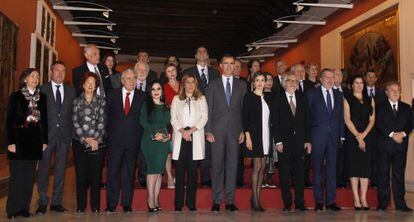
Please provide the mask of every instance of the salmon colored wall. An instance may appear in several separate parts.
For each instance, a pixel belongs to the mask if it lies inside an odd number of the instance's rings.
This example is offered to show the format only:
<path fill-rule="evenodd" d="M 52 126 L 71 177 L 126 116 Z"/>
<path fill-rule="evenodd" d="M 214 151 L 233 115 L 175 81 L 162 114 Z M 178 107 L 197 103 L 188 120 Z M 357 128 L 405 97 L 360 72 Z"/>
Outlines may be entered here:
<path fill-rule="evenodd" d="M 0 0 L 0 11 L 4 14 L 16 24 L 18 25 L 19 29 L 18 40 L 17 75 L 19 75 L 23 69 L 29 67 L 30 63 L 30 37 L 36 28 L 36 15 L 37 1 L 33 0 Z M 66 63 L 67 67 L 67 72 L 66 79 L 68 82 L 71 78 L 71 69 L 81 64 L 83 60 L 82 50 L 79 44 L 65 25 L 64 25 L 62 20 L 55 11 L 55 14 L 57 18 L 56 27 L 56 48 L 58 52 L 58 59 Z M 48 2 L 49 6 L 52 5 Z"/>
<path fill-rule="evenodd" d="M 343 24 L 347 22 L 352 18 L 356 17 L 362 14 L 372 8 L 386 1 L 387 0 L 367 0 L 363 1 L 354 1 L 354 8 L 350 10 L 346 9 L 343 9 L 335 13 L 327 18 L 327 25 L 322 27 L 316 27 L 312 28 L 308 31 L 301 35 L 298 39 L 298 43 L 292 44 L 290 48 L 282 50 L 276 51 L 277 56 L 273 58 L 266 61 L 262 66 L 262 71 L 266 71 L 268 72 L 275 73 L 275 60 L 281 59 L 286 62 L 288 67 L 297 62 L 305 61 L 306 63 L 310 62 L 314 62 L 320 65 L 321 59 L 320 40 L 321 36 L 322 36 Z M 330 68 L 336 68 L 335 66 Z"/>

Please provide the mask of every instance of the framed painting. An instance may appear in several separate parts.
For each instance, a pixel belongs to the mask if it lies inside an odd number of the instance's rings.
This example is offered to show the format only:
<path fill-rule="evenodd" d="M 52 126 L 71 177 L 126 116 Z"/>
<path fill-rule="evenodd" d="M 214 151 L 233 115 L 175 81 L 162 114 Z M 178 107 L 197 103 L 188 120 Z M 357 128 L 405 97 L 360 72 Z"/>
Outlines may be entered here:
<path fill-rule="evenodd" d="M 7 108 L 8 98 L 11 93 L 17 89 L 17 79 L 16 75 L 17 63 L 17 52 L 18 30 L 18 26 L 15 24 L 3 14 L 0 11 L 0 80 L 0 126 L 6 126 L 6 114 Z M 5 140 L 6 136 L 5 127 L 0 127 L 0 152 L 4 152 L 6 149 L 6 142 Z"/>
<path fill-rule="evenodd" d="M 341 33 L 342 49 L 342 68 L 345 68 L 348 72 L 350 77 L 357 75 L 363 75 L 369 70 L 375 71 L 378 76 L 378 87 L 382 88 L 387 81 L 395 80 L 399 81 L 399 57 L 398 6 L 394 6 L 346 30 Z"/>

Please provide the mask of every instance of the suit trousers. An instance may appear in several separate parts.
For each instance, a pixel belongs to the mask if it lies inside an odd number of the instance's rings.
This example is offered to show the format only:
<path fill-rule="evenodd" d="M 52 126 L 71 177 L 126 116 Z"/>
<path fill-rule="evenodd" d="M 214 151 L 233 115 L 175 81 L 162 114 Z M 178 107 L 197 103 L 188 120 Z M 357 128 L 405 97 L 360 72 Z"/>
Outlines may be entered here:
<path fill-rule="evenodd" d="M 290 190 L 291 186 L 290 180 L 292 180 L 294 184 L 295 194 L 295 206 L 300 206 L 304 205 L 304 179 L 303 177 L 305 157 L 306 153 L 304 151 L 301 147 L 295 150 L 287 150 L 290 148 L 285 147 L 283 153 L 278 153 L 279 167 L 279 179 L 281 187 L 282 197 L 285 207 L 291 207 L 292 203 L 292 195 Z"/>
<path fill-rule="evenodd" d="M 146 161 L 143 154 L 141 147 L 138 151 L 137 159 L 138 165 L 137 173 L 138 183 L 141 184 L 141 185 L 146 183 L 147 170 Z"/>
<path fill-rule="evenodd" d="M 337 177 L 337 184 L 346 185 L 347 183 L 347 179 L 345 175 L 344 162 L 345 164 L 345 149 L 343 145 L 341 145 L 338 147 L 337 156 L 337 172 L 336 170 Z"/>
<path fill-rule="evenodd" d="M 392 191 L 394 202 L 395 208 L 401 208 L 406 206 L 405 197 L 404 199 L 405 191 L 405 173 L 406 165 L 407 149 L 397 149 L 393 150 L 378 150 L 378 187 L 377 191 L 378 202 L 379 206 L 387 207 L 389 205 L 391 197 L 390 186 L 390 173 L 391 175 L 391 183 Z"/>
<path fill-rule="evenodd" d="M 114 208 L 118 205 L 119 199 L 121 193 L 121 206 L 132 207 L 132 202 L 134 190 L 134 176 L 135 172 L 137 155 L 138 151 L 138 147 L 124 147 L 120 146 L 118 147 L 109 147 L 108 151 L 107 160 L 107 191 L 106 195 L 108 208 Z"/>
<path fill-rule="evenodd" d="M 205 183 L 210 182 L 211 180 L 210 172 L 211 170 L 211 143 L 206 140 L 205 143 L 205 159 L 201 160 L 199 164 L 200 178 L 202 184 Z"/>
<path fill-rule="evenodd" d="M 37 160 L 9 160 L 10 181 L 9 186 L 8 196 L 6 206 L 6 210 L 7 214 L 15 214 L 22 210 L 29 210 L 33 191 L 33 187 L 35 178 Z"/>
<path fill-rule="evenodd" d="M 215 134 L 215 142 L 211 146 L 212 168 L 212 188 L 213 204 L 221 204 L 223 196 L 224 190 L 226 195 L 226 204 L 234 204 L 236 184 L 237 172 L 239 156 L 239 149 L 238 136 L 231 136 L 229 132 L 227 132 L 226 135 L 219 137 Z"/>
<path fill-rule="evenodd" d="M 312 153 L 313 179 L 314 198 L 317 204 L 323 204 L 325 199 L 325 205 L 329 205 L 335 202 L 336 194 L 336 167 L 338 143 L 334 141 L 331 135 L 328 135 L 327 140 L 323 145 L 317 146 L 313 146 Z M 324 164 L 326 158 L 326 173 L 325 177 L 326 181 L 326 192 L 323 191 Z M 325 193 L 325 198 L 323 196 L 323 193 Z"/>
<path fill-rule="evenodd" d="M 73 149 L 75 166 L 76 182 L 77 208 L 80 209 L 85 209 L 87 204 L 87 192 L 89 187 L 90 195 L 90 205 L 91 209 L 99 209 L 100 207 L 101 184 L 102 174 L 102 164 L 104 156 L 103 150 L 96 152 L 92 153 L 84 152 L 85 146 L 76 140 L 73 140 Z"/>
<path fill-rule="evenodd" d="M 49 144 L 45 151 L 43 151 L 42 160 L 39 161 L 38 170 L 38 191 L 39 197 L 38 204 L 41 206 L 48 206 L 50 199 L 48 196 L 49 186 L 49 180 L 51 164 L 53 153 L 55 153 L 54 167 L 53 188 L 51 204 L 53 206 L 58 205 L 62 205 L 62 199 L 65 177 L 67 160 L 67 156 L 69 148 L 69 143 L 62 143 L 58 141 L 49 142 Z"/>
<path fill-rule="evenodd" d="M 185 205 L 191 208 L 196 208 L 196 194 L 197 172 L 197 161 L 193 160 L 193 156 L 192 143 L 182 139 L 180 151 L 179 158 L 176 162 L 175 167 L 176 165 L 176 175 L 175 198 L 175 207 L 182 208 L 184 203 L 185 198 Z"/>
<path fill-rule="evenodd" d="M 304 157 L 304 180 L 306 183 L 310 183 L 311 181 L 310 177 L 311 161 L 311 154 L 306 153 Z"/>
<path fill-rule="evenodd" d="M 238 166 L 237 173 L 237 184 L 241 184 L 240 185 L 244 184 L 244 157 L 241 153 L 240 151 L 239 156 Z M 241 150 L 244 144 L 244 142 L 241 146 L 240 144 L 240 150 Z"/>

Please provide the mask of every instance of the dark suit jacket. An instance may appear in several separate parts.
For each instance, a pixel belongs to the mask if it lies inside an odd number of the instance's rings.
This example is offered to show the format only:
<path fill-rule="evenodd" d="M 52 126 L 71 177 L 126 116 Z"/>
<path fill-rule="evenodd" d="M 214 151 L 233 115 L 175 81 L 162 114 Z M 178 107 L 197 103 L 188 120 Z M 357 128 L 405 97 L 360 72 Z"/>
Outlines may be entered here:
<path fill-rule="evenodd" d="M 230 106 L 227 105 L 224 86 L 221 78 L 215 78 L 217 79 L 211 80 L 206 89 L 206 96 L 208 107 L 208 120 L 205 129 L 205 133 L 213 133 L 217 141 L 217 138 L 222 139 L 225 137 L 226 133 L 230 133 L 232 138 L 238 138 L 239 134 L 244 131 L 242 125 L 243 121 L 242 117 L 243 107 L 243 98 L 246 92 L 246 85 L 240 80 L 236 78 L 233 79 L 233 83 L 231 101 Z"/>
<path fill-rule="evenodd" d="M 140 138 L 143 131 L 139 123 L 139 120 L 141 109 L 146 97 L 144 93 L 136 89 L 134 92 L 134 95 L 129 113 L 125 115 L 123 106 L 122 93 L 122 88 L 112 90 L 107 99 L 107 116 L 109 117 L 107 121 L 108 137 L 108 141 L 109 149 L 122 149 L 126 148 L 135 150 L 139 150 L 138 149 L 140 142 Z"/>
<path fill-rule="evenodd" d="M 376 88 L 375 89 L 375 94 L 374 98 L 375 106 L 377 107 L 384 102 L 387 101 L 387 97 L 388 98 L 384 90 L 383 90 Z M 365 87 L 363 91 L 363 95 L 367 98 L 369 98 L 367 90 L 367 87 Z"/>
<path fill-rule="evenodd" d="M 263 152 L 263 146 L 262 123 L 262 102 L 261 97 L 258 96 L 251 91 L 247 91 L 244 97 L 243 102 L 243 126 L 244 132 L 249 132 L 251 137 L 253 147 L 256 150 Z M 268 105 L 270 111 L 271 108 L 271 102 L 270 94 L 264 94 L 264 99 Z M 270 122 L 269 125 L 270 128 Z"/>
<path fill-rule="evenodd" d="M 273 80 L 273 85 L 272 92 L 278 94 L 282 93 L 283 91 L 284 93 L 284 90 L 279 79 L 279 76 L 275 76 Z"/>
<path fill-rule="evenodd" d="M 158 75 L 155 71 L 151 70 L 149 70 L 149 75 L 148 73 L 147 79 L 146 79 L 149 84 L 147 85 L 151 85 L 151 83 L 152 83 L 159 80 Z"/>
<path fill-rule="evenodd" d="M 314 148 L 318 148 L 323 147 L 327 145 L 328 137 L 332 138 L 336 141 L 338 146 L 340 143 L 340 138 L 344 138 L 344 124 L 343 101 L 343 94 L 337 90 L 333 90 L 333 94 L 334 100 L 333 102 L 334 106 L 332 113 L 329 115 L 325 100 L 320 86 L 315 88 L 311 89 L 305 94 L 308 101 L 311 118 L 311 132 L 312 144 Z"/>
<path fill-rule="evenodd" d="M 70 144 L 72 137 L 72 129 L 73 125 L 72 118 L 72 108 L 73 100 L 75 97 L 75 92 L 73 88 L 68 85 L 64 84 L 63 87 L 64 94 L 63 97 L 63 101 L 60 113 L 58 113 L 52 87 L 52 83 L 49 82 L 41 86 L 41 92 L 45 94 L 47 99 L 48 137 L 48 144 L 54 141 Z"/>
<path fill-rule="evenodd" d="M 407 149 L 408 145 L 408 141 L 409 135 L 412 129 L 412 119 L 411 110 L 409 105 L 403 102 L 399 101 L 398 103 L 397 118 L 394 118 L 394 116 L 391 104 L 387 101 L 379 105 L 376 111 L 376 124 L 378 144 L 377 149 L 391 151 L 396 149 L 401 150 Z M 401 144 L 396 143 L 389 135 L 392 132 L 401 132 L 401 131 L 405 132 L 406 136 Z"/>
<path fill-rule="evenodd" d="M 204 94 L 205 92 L 205 90 L 200 83 L 201 83 L 201 79 L 197 66 L 193 66 L 183 71 L 181 75 L 178 79 L 181 80 L 183 75 L 186 74 L 192 74 L 196 76 L 199 84 L 198 85 L 199 90 Z M 213 80 L 219 78 L 220 76 L 220 75 L 219 71 L 210 66 L 208 66 L 208 84 Z"/>
<path fill-rule="evenodd" d="M 76 97 L 79 97 L 83 91 L 83 87 L 81 82 L 83 77 L 89 70 L 86 62 L 80 66 L 73 69 L 72 72 L 72 83 L 76 93 Z M 98 64 L 97 66 L 99 70 L 103 83 L 105 94 L 107 96 L 112 87 L 111 79 L 109 73 L 109 72 L 106 66 L 101 64 Z"/>
<path fill-rule="evenodd" d="M 318 84 L 317 82 L 313 82 L 308 79 L 304 79 L 306 80 L 303 80 L 303 89 L 305 94 L 309 89 L 316 88 L 314 87 Z"/>
<path fill-rule="evenodd" d="M 307 101 L 304 95 L 299 93 L 295 93 L 296 103 L 296 109 L 295 116 L 292 114 L 289 103 L 285 93 L 282 93 L 277 96 L 272 104 L 272 130 L 273 136 L 275 143 L 283 142 L 284 150 L 288 152 L 297 151 L 304 152 L 304 143 L 311 142 L 311 136 L 310 115 Z"/>
<path fill-rule="evenodd" d="M 37 103 L 40 113 L 40 119 L 38 127 L 25 127 L 28 110 L 29 101 L 24 96 L 20 90 L 15 92 L 10 95 L 7 110 L 6 124 L 7 134 L 7 145 L 16 144 L 16 153 L 8 152 L 8 159 L 19 160 L 38 160 L 42 158 L 42 144 L 48 144 L 48 135 L 47 112 L 47 106 L 46 95 L 40 92 L 40 98 Z"/>

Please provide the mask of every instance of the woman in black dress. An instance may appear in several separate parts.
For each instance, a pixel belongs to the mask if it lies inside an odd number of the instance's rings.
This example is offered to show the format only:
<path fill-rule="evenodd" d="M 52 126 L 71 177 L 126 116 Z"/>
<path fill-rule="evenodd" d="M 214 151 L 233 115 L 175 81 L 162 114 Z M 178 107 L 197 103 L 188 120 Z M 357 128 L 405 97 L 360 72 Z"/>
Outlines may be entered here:
<path fill-rule="evenodd" d="M 371 172 L 371 154 L 372 150 L 370 132 L 375 123 L 375 107 L 374 100 L 363 96 L 364 82 L 363 77 L 359 76 L 355 76 L 351 80 L 352 93 L 346 96 L 344 103 L 344 111 L 345 123 L 347 127 L 345 143 L 345 149 L 346 171 L 347 175 L 350 179 L 351 186 L 353 193 L 355 210 L 369 210 L 366 198 L 368 183 Z M 361 190 L 359 195 L 358 184 Z"/>
<path fill-rule="evenodd" d="M 10 180 L 8 195 L 6 206 L 7 217 L 10 219 L 18 216 L 27 217 L 33 217 L 29 211 L 36 171 L 37 161 L 42 158 L 42 151 L 46 149 L 48 140 L 47 117 L 46 95 L 40 92 L 38 87 L 39 83 L 39 74 L 34 68 L 26 68 L 22 73 L 19 80 L 20 89 L 10 95 L 7 110 L 7 116 L 6 123 L 8 151 L 7 156 L 9 160 Z"/>
<path fill-rule="evenodd" d="M 246 147 L 242 149 L 243 156 L 252 158 L 253 162 L 253 169 L 251 177 L 252 183 L 252 191 L 251 206 L 253 210 L 258 211 L 264 211 L 264 210 L 260 202 L 260 193 L 263 180 L 263 175 L 265 167 L 265 156 L 269 154 L 270 146 L 270 129 L 269 125 L 270 115 L 270 101 L 264 92 L 266 78 L 264 74 L 259 72 L 252 77 L 252 85 L 255 89 L 252 91 L 248 91 L 244 97 L 243 108 L 243 126 L 246 138 Z"/>
<path fill-rule="evenodd" d="M 309 63 L 305 68 L 305 80 L 303 80 L 304 90 L 305 93 L 308 90 L 318 86 L 319 85 L 318 78 L 318 65 L 315 63 Z"/>

